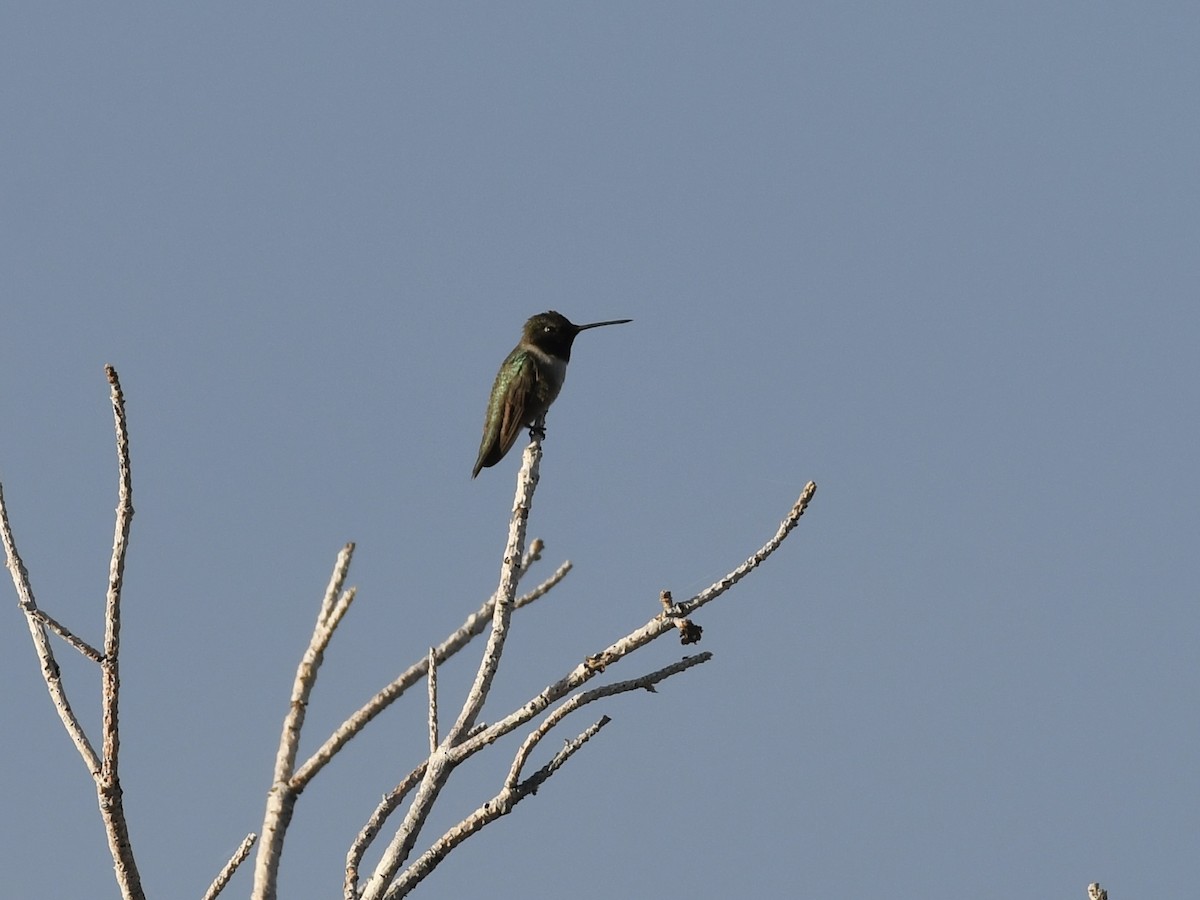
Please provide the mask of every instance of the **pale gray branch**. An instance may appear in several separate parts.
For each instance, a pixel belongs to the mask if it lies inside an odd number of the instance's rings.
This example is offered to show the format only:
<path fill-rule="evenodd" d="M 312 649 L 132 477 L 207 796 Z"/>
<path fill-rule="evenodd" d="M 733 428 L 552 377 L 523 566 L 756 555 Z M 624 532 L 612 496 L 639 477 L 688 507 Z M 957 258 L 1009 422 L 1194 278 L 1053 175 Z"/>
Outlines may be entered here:
<path fill-rule="evenodd" d="M 654 691 L 655 685 L 671 676 L 708 661 L 713 657 L 710 651 L 689 657 L 641 677 L 602 686 L 573 696 L 551 712 L 535 730 L 529 734 L 518 750 L 505 783 L 505 788 L 516 788 L 527 758 L 543 737 L 568 715 L 583 706 L 601 698 L 639 689 Z"/>
<path fill-rule="evenodd" d="M 405 777 L 400 783 L 383 797 L 362 829 L 356 837 L 347 855 L 347 862 L 344 881 L 344 900 L 358 900 L 359 871 L 364 854 L 379 833 L 386 821 L 395 811 L 424 775 L 428 761 L 422 763 Z"/>
<path fill-rule="evenodd" d="M 252 832 L 245 838 L 217 876 L 203 896 L 202 900 L 214 900 L 227 885 L 237 869 L 248 856 L 257 838 L 256 834 Z"/>
<path fill-rule="evenodd" d="M 510 787 L 506 785 L 500 792 L 443 835 L 404 872 L 385 893 L 384 900 L 395 900 L 406 895 L 422 880 L 430 874 L 453 849 L 491 822 L 510 812 L 522 800 L 535 793 L 541 785 L 593 736 L 612 720 L 604 716 L 564 746 L 548 764 L 520 784 Z"/>
<path fill-rule="evenodd" d="M 540 477 L 541 439 L 533 438 L 523 457 L 523 464 L 518 474 L 517 490 L 510 520 L 510 530 L 502 564 L 491 629 L 475 680 L 456 721 L 447 736 L 447 744 L 457 744 L 473 726 L 485 702 L 498 668 L 506 639 L 520 575 L 520 563 L 523 557 L 526 531 L 534 493 Z M 534 428 L 541 428 L 543 424 L 540 420 Z"/>
<path fill-rule="evenodd" d="M 436 650 L 431 646 L 428 651 L 427 674 L 428 696 L 429 703 L 428 722 L 430 746 L 430 753 L 435 751 L 439 743 L 438 730 L 438 706 Z"/>
<path fill-rule="evenodd" d="M 449 637 L 401 674 L 338 727 L 309 759 L 296 768 L 300 736 L 317 675 L 332 636 L 355 598 L 355 589 L 343 590 L 355 545 L 347 544 L 339 554 L 308 645 L 297 668 L 268 795 L 254 873 L 253 900 L 275 900 L 282 845 L 300 792 L 342 747 L 422 676 L 427 678 L 430 755 L 381 801 L 348 852 L 344 888 L 346 900 L 378 900 L 403 896 L 432 871 L 454 847 L 530 795 L 609 721 L 605 716 L 568 743 L 532 776 L 521 776 L 537 744 L 570 713 L 597 699 L 637 689 L 654 690 L 657 682 L 712 658 L 708 652 L 691 657 L 644 676 L 576 693 L 550 713 L 520 744 L 500 793 L 438 839 L 403 872 L 433 806 L 453 770 L 468 757 L 526 723 L 625 656 L 678 627 L 685 644 L 699 639 L 701 630 L 686 617 L 718 597 L 765 561 L 797 525 L 817 487 L 810 481 L 772 538 L 737 568 L 684 603 L 673 605 L 668 591 L 663 593 L 663 611 L 568 673 L 500 721 L 487 725 L 478 722 L 500 663 L 513 611 L 535 601 L 559 583 L 572 567 L 568 561 L 534 590 L 517 599 L 517 584 L 544 547 L 539 539 L 525 548 L 527 523 L 539 477 L 541 438 L 533 431 L 522 461 L 498 587 L 493 595 Z M 118 883 L 125 900 L 143 900 L 144 894 L 130 843 L 120 784 L 119 673 L 122 587 L 133 512 L 130 452 L 124 398 L 115 368 L 106 366 L 115 423 L 119 476 L 118 501 L 106 596 L 103 649 L 93 647 L 36 606 L 27 572 L 16 550 L 0 485 L 0 529 L 9 568 L 53 704 L 93 777 Z M 69 705 L 48 632 L 54 633 L 101 667 L 101 747 L 98 755 Z M 473 684 L 452 726 L 440 735 L 438 667 L 490 625 L 489 635 Z M 364 855 L 389 818 L 411 797 L 405 816 L 359 895 L 359 871 Z M 209 888 L 204 900 L 214 900 L 252 850 L 257 835 L 249 834 Z M 1097 884 L 1088 888 L 1104 898 Z"/>
<path fill-rule="evenodd" d="M 43 624 L 87 658 L 97 663 L 101 663 L 104 655 L 85 641 L 77 636 L 47 613 L 40 609 L 35 609 L 31 613 Z"/>
<path fill-rule="evenodd" d="M 106 366 L 115 423 L 119 481 L 114 540 L 106 593 L 104 650 L 99 652 L 37 608 L 27 572 L 17 552 L 0 489 L 0 524 L 9 567 L 26 618 L 50 696 L 68 733 L 92 775 L 118 885 L 125 900 L 141 900 L 144 896 L 128 833 L 119 776 L 119 671 L 120 603 L 126 553 L 133 511 L 130 454 L 123 395 L 115 368 Z M 101 664 L 101 752 L 97 755 L 70 706 L 47 632 L 48 626 L 88 657 Z"/>
<path fill-rule="evenodd" d="M 518 750 L 508 776 L 500 793 L 442 836 L 401 874 L 383 896 L 389 900 L 403 896 L 431 872 L 457 845 L 495 819 L 507 813 L 522 799 L 532 793 L 578 749 L 593 734 L 610 720 L 606 716 L 558 752 L 547 765 L 524 781 L 520 781 L 520 774 L 530 754 L 543 737 L 568 715 L 586 704 L 605 697 L 640 689 L 654 691 L 655 685 L 669 677 L 710 660 L 713 654 L 706 652 L 682 660 L 641 677 L 607 685 L 578 694 L 556 709 L 526 739 Z M 463 743 L 451 753 L 450 769 L 487 745 L 477 737 Z M 483 729 L 479 736 L 490 733 L 490 729 Z M 347 900 L 353 900 L 352 894 L 346 893 Z"/>
<path fill-rule="evenodd" d="M 590 702 L 609 696 L 640 689 L 653 691 L 656 684 L 673 675 L 710 660 L 713 654 L 706 652 L 682 660 L 641 677 L 607 685 L 576 695 L 554 711 L 520 746 L 505 783 L 506 796 L 518 794 L 520 771 L 538 742 L 567 715 Z M 363 856 L 389 816 L 395 811 L 425 772 L 427 760 L 383 798 L 356 839 L 348 854 L 346 878 L 344 886 L 346 900 L 356 900 L 359 868 Z M 410 877 L 414 872 L 423 871 L 422 878 L 435 867 L 449 850 L 486 823 L 481 820 L 473 824 L 461 823 L 434 845 L 443 847 L 444 854 L 429 850 L 404 873 L 398 881 L 412 886 L 421 879 Z M 495 740 L 499 735 L 482 726 L 449 755 L 449 768 L 454 767 Z M 562 758 L 536 781 L 529 780 L 524 784 L 535 787 L 566 758 Z M 491 741 L 482 741 L 478 738 L 485 733 L 492 735 Z M 508 731 L 518 727 L 521 721 L 514 721 Z M 387 896 L 393 896 L 390 888 Z"/>
<path fill-rule="evenodd" d="M 452 771 L 461 761 L 532 718 L 615 662 L 677 627 L 689 640 L 699 636 L 698 628 L 679 628 L 686 615 L 718 597 L 765 561 L 781 544 L 795 527 L 815 492 L 816 484 L 810 481 L 773 536 L 747 560 L 720 580 L 685 603 L 666 609 L 640 628 L 620 639 L 595 656 L 587 658 L 574 670 L 505 718 L 463 738 L 455 737 L 453 730 L 431 756 L 417 793 L 393 839 L 366 885 L 362 900 L 399 897 L 397 873 L 411 852 L 429 810 Z M 510 545 L 505 557 L 506 566 L 515 555 L 512 541 L 528 514 L 525 471 L 532 461 L 527 458 L 518 477 L 518 494 L 510 530 Z M 483 696 L 499 662 L 492 652 L 493 645 L 503 647 L 503 633 L 496 639 L 494 621 L 492 637 L 477 676 L 476 686 L 484 685 Z M 482 705 L 482 698 L 473 690 L 459 720 L 473 721 Z M 540 457 L 540 448 L 534 440 L 526 455 Z M 506 618 L 499 625 L 507 628 Z M 504 590 L 496 592 L 503 599 Z M 502 569 L 502 589 L 505 573 Z"/>
<path fill-rule="evenodd" d="M 91 744 L 69 702 L 50 640 L 35 600 L 28 573 L 17 550 L 5 503 L 2 484 L 0 484 L 0 530 L 6 553 L 6 562 L 18 596 L 19 605 L 25 615 L 48 693 L 64 727 L 81 756 L 90 774 L 95 778 L 99 776 L 101 766 L 99 756 Z"/>
<path fill-rule="evenodd" d="M 722 594 L 765 561 L 782 543 L 797 525 L 814 495 L 817 488 L 815 482 L 809 481 L 786 517 L 782 521 L 775 535 L 741 565 L 711 586 L 679 606 L 675 614 L 683 618 L 710 602 Z"/>
<path fill-rule="evenodd" d="M 414 684 L 427 675 L 428 655 L 404 671 L 341 724 L 312 756 L 298 768 L 292 781 L 300 790 L 328 763 L 340 748 L 357 735 L 371 721 L 397 700 Z M 435 656 L 439 664 L 443 664 L 483 631 L 492 619 L 497 595 L 493 594 L 481 607 L 469 616 L 460 627 L 435 648 Z M 563 563 L 550 577 L 515 602 L 514 609 L 519 609 L 537 600 L 565 578 L 571 567 L 570 561 Z M 543 546 L 541 539 L 536 539 L 522 562 L 521 575 L 525 573 L 529 565 L 538 559 Z"/>
<path fill-rule="evenodd" d="M 120 615 L 124 568 L 133 513 L 131 465 L 128 430 L 123 395 L 116 369 L 106 365 L 115 424 L 119 477 L 118 500 L 106 599 L 104 648 L 101 662 L 102 734 L 101 769 L 97 782 L 99 804 L 118 881 L 125 898 L 141 898 L 143 893 L 125 818 L 119 772 L 120 735 L 119 724 L 120 681 L 119 677 Z"/>
<path fill-rule="evenodd" d="M 362 858 L 379 833 L 389 817 L 397 810 L 404 799 L 417 784 L 424 774 L 428 763 L 427 759 L 423 761 L 394 788 L 385 794 L 354 841 L 347 855 L 347 865 L 344 883 L 345 897 L 357 899 L 359 874 Z M 483 730 L 483 725 L 477 725 L 468 736 L 473 736 Z"/>
<path fill-rule="evenodd" d="M 766 560 L 777 549 L 796 526 L 815 493 L 816 484 L 810 481 L 778 528 L 776 533 L 757 551 L 739 566 L 692 598 L 660 614 L 646 624 L 584 662 L 581 668 L 600 671 L 642 646 L 679 627 L 680 620 L 720 596 Z M 560 690 L 559 697 L 591 676 L 585 671 L 576 670 L 562 682 L 546 691 Z"/>
<path fill-rule="evenodd" d="M 514 604 L 514 610 L 518 610 L 542 597 L 565 578 L 574 565 L 568 560 L 562 563 L 551 576 L 542 582 L 531 591 L 518 597 Z M 495 596 L 488 601 L 494 605 Z M 541 543 L 539 539 L 534 543 Z"/>
<path fill-rule="evenodd" d="M 343 591 L 343 587 L 353 555 L 354 543 L 347 543 L 339 553 L 321 605 L 310 641 L 297 668 L 288 712 L 285 717 L 276 758 L 272 786 L 268 794 L 267 803 L 256 860 L 253 893 L 254 900 L 276 900 L 278 868 L 284 839 L 301 786 L 297 786 L 293 777 L 293 770 L 308 703 L 327 645 L 354 598 L 354 589 Z"/>
<path fill-rule="evenodd" d="M 458 749 L 463 755 L 473 752 L 480 746 L 490 743 L 539 714 L 555 702 L 629 654 L 676 628 L 681 617 L 716 598 L 769 557 L 795 527 L 815 492 L 816 484 L 809 482 L 773 537 L 742 564 L 719 581 L 685 603 L 657 615 L 641 627 L 616 641 L 599 653 L 586 659 L 571 672 L 544 690 L 508 716 L 490 725 L 475 737 L 463 743 Z"/>
<path fill-rule="evenodd" d="M 379 900 L 410 854 L 424 824 L 454 765 L 453 747 L 468 734 L 481 710 L 498 667 L 507 634 L 523 554 L 528 517 L 539 476 L 539 468 L 542 452 L 540 439 L 534 437 L 526 448 L 517 478 L 517 487 L 489 637 L 476 677 L 456 721 L 436 750 L 430 755 L 425 773 L 401 824 L 366 883 L 362 900 Z"/>

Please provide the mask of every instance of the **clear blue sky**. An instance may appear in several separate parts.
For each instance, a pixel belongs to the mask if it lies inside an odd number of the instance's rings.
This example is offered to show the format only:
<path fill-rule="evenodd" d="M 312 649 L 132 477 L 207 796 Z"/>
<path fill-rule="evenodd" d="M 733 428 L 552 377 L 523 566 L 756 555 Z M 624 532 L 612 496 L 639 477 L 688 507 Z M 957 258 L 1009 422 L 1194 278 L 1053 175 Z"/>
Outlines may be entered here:
<path fill-rule="evenodd" d="M 1200 388 L 1200 8 L 1194 3 L 614 3 L 594 4 L 17 4 L 0 18 L 2 344 L 0 473 L 17 537 L 43 607 L 98 643 L 117 478 L 103 364 L 116 365 L 128 396 L 137 508 L 125 598 L 123 739 L 127 812 L 147 889 L 156 897 L 197 897 L 246 832 L 258 829 L 290 683 L 338 547 L 355 540 L 358 601 L 330 650 L 311 708 L 304 750 L 456 624 L 494 588 L 518 457 L 470 481 L 487 389 L 526 316 L 554 307 L 578 322 L 631 316 L 634 324 L 582 335 L 550 426 L 531 532 L 548 543 L 543 575 L 568 557 L 577 567 L 560 590 L 520 618 L 488 717 L 493 719 L 656 611 L 658 591 L 694 594 L 762 544 L 810 477 L 821 485 L 808 517 L 767 567 L 697 619 L 715 660 L 648 693 L 603 703 L 614 722 L 535 797 L 452 855 L 421 896 L 762 897 L 1078 898 L 1097 879 L 1118 899 L 1191 896 L 1200 837 L 1197 527 Z M 4 763 L 0 768 L 0 871 L 12 897 L 116 897 L 92 788 L 44 693 L 24 623 L 10 592 L 0 652 Z M 287 900 L 339 896 L 344 851 L 378 797 L 412 766 L 426 737 L 419 697 L 399 702 L 301 797 L 282 871 Z M 443 828 L 492 792 L 516 745 L 511 741 L 444 796 Z M 95 728 L 97 678 L 61 650 L 75 706 Z M 664 640 L 608 674 L 625 679 L 673 661 L 683 650 Z M 443 691 L 461 690 L 471 667 L 463 660 L 443 671 Z M 248 895 L 248 869 L 227 896 Z"/>

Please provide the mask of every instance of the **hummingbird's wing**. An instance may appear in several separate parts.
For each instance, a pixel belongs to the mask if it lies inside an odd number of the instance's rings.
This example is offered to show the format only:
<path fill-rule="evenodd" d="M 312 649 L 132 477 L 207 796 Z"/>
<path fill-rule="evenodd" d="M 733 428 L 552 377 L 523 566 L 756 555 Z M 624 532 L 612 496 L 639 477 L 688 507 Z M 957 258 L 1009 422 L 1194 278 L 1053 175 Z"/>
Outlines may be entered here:
<path fill-rule="evenodd" d="M 521 352 L 519 359 L 513 367 L 513 374 L 507 390 L 502 399 L 499 420 L 497 461 L 508 453 L 514 444 L 523 426 L 528 423 L 526 414 L 529 409 L 538 376 L 537 365 L 528 353 Z"/>
<path fill-rule="evenodd" d="M 499 371 L 490 397 L 480 449 L 472 475 L 473 479 L 485 467 L 491 467 L 500 461 L 513 445 L 527 417 L 526 413 L 538 375 L 536 364 L 526 351 L 517 348 L 505 361 Z"/>

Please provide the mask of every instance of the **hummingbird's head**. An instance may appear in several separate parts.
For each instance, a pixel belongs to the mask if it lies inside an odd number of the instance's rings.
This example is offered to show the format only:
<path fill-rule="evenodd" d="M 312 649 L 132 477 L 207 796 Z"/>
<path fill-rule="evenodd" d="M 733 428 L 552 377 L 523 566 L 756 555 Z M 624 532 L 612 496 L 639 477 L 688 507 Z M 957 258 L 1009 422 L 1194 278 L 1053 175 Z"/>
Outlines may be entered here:
<path fill-rule="evenodd" d="M 569 361 L 571 349 L 574 339 L 581 331 L 600 326 L 626 323 L 633 320 L 627 319 L 592 323 L 585 325 L 575 325 L 558 312 L 551 310 L 531 317 L 525 324 L 523 334 L 523 341 L 533 345 L 553 356 Z"/>

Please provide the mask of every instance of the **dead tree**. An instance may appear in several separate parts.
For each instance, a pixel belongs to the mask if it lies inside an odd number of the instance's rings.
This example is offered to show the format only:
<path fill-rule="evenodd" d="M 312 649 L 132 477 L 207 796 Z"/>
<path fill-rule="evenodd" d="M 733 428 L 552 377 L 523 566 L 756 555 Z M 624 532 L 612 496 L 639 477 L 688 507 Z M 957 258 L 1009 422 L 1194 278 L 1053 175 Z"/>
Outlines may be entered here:
<path fill-rule="evenodd" d="M 639 689 L 653 692 L 658 683 L 711 659 L 709 652 L 690 655 L 671 665 L 629 679 L 588 686 L 616 662 L 673 631 L 685 646 L 700 641 L 702 629 L 691 620 L 694 613 L 726 592 L 769 557 L 797 525 L 817 487 L 809 481 L 773 536 L 760 549 L 718 581 L 685 601 L 676 603 L 668 590 L 659 593 L 657 611 L 649 620 L 578 664 L 514 710 L 485 725 L 479 719 L 499 667 L 514 614 L 546 594 L 569 573 L 569 561 L 529 592 L 518 594 L 519 585 L 544 548 L 539 539 L 526 546 L 526 530 L 539 477 L 542 432 L 535 427 L 523 456 L 497 590 L 461 626 L 393 679 L 336 728 L 309 759 L 298 761 L 299 742 L 309 699 L 328 646 L 357 593 L 345 585 L 355 546 L 349 543 L 339 552 L 319 609 L 310 642 L 299 663 L 283 725 L 260 832 L 248 834 L 209 887 L 204 900 L 217 897 L 258 843 L 251 898 L 274 900 L 282 850 L 300 793 L 349 741 L 410 688 L 426 683 L 429 754 L 402 777 L 370 814 L 348 850 L 343 882 L 345 900 L 395 900 L 406 895 L 434 870 L 456 846 L 530 796 L 610 721 L 603 715 L 580 730 L 542 768 L 528 772 L 528 760 L 536 745 L 571 714 L 599 699 Z M 115 369 L 107 367 L 116 432 L 119 484 L 114 541 L 106 594 L 104 643 L 97 649 L 38 607 L 28 574 L 18 554 L 0 484 L 0 531 L 20 608 L 25 615 L 50 698 L 93 779 L 119 886 L 125 900 L 145 898 L 128 832 L 120 782 L 119 675 L 121 587 L 133 513 L 130 453 L 124 398 Z M 456 825 L 417 849 L 429 814 L 456 767 L 517 729 L 526 733 L 497 792 Z M 101 741 L 98 753 L 72 709 L 55 657 L 53 634 L 101 668 Z M 471 688 L 458 710 L 444 716 L 438 692 L 438 667 L 486 631 L 487 639 Z M 387 830 L 387 841 L 370 873 L 362 874 L 364 855 Z"/>

